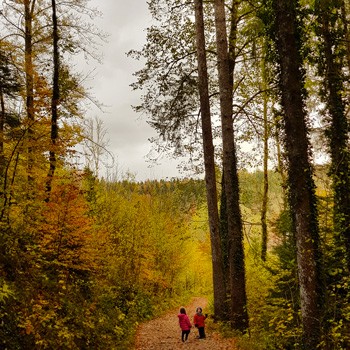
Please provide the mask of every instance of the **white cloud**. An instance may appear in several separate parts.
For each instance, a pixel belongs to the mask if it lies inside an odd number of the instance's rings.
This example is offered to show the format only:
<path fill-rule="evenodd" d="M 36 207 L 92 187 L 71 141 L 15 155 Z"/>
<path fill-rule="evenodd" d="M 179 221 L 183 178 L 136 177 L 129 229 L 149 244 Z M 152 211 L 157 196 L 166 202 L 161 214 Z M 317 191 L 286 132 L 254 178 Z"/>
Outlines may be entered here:
<path fill-rule="evenodd" d="M 103 17 L 95 21 L 96 26 L 109 34 L 108 42 L 103 44 L 102 48 L 103 60 L 102 65 L 95 64 L 95 70 L 89 83 L 92 93 L 105 107 L 103 113 L 96 108 L 91 108 L 87 114 L 91 117 L 97 117 L 102 120 L 108 133 L 109 149 L 114 154 L 121 169 L 136 174 L 136 179 L 141 180 L 179 176 L 176 166 L 177 161 L 160 160 L 161 165 L 157 165 L 150 169 L 149 164 L 145 158 L 151 149 L 151 145 L 147 140 L 154 135 L 154 131 L 130 106 L 139 103 L 138 98 L 139 94 L 131 89 L 130 85 L 134 80 L 133 73 L 142 67 L 140 62 L 135 61 L 125 55 L 131 49 L 140 49 L 145 41 L 145 28 L 150 25 L 150 16 L 148 12 L 146 1 L 136 0 L 91 0 L 90 6 L 95 7 L 103 13 Z M 88 69 L 92 69 L 91 62 Z"/>

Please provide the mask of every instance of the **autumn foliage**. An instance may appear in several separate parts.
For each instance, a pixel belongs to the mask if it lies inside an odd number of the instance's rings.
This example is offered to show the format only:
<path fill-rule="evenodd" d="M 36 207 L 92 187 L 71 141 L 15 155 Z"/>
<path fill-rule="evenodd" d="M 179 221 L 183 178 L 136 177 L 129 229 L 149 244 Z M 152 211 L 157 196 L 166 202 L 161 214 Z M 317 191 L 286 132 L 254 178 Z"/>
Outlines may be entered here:
<path fill-rule="evenodd" d="M 203 246 L 207 241 L 206 233 L 191 229 L 191 222 L 203 202 L 203 185 L 202 181 L 131 183 L 127 182 L 109 183 L 95 179 L 89 171 L 82 173 L 74 171 L 60 170 L 60 177 L 56 176 L 49 203 L 37 197 L 29 201 L 26 197 L 12 205 L 6 221 L 2 223 L 1 249 L 1 313 L 2 325 L 0 329 L 2 342 L 8 349 L 41 348 L 81 349 L 86 348 L 116 349 L 129 339 L 136 324 L 158 312 L 163 304 L 177 295 L 202 287 L 207 280 L 201 279 L 194 269 L 187 268 L 193 261 L 189 250 L 203 250 L 209 259 L 208 249 Z"/>

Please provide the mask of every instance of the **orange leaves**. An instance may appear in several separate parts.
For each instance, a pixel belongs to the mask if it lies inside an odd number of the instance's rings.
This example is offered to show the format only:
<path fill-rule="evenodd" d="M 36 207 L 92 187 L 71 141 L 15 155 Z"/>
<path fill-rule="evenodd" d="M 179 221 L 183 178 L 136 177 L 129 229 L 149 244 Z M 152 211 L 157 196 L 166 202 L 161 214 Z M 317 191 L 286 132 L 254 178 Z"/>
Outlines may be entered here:
<path fill-rule="evenodd" d="M 40 229 L 42 237 L 41 244 L 43 250 L 50 260 L 55 260 L 65 264 L 69 267 L 88 269 L 92 267 L 89 255 L 88 241 L 90 237 L 91 231 L 92 220 L 87 216 L 88 208 L 82 195 L 78 183 L 61 181 L 63 183 L 55 185 L 51 195 L 51 200 L 43 210 L 42 214 L 44 219 L 41 223 Z"/>
<path fill-rule="evenodd" d="M 25 325 L 25 333 L 28 335 L 32 333 L 33 331 L 33 325 L 29 322 L 28 321 Z"/>

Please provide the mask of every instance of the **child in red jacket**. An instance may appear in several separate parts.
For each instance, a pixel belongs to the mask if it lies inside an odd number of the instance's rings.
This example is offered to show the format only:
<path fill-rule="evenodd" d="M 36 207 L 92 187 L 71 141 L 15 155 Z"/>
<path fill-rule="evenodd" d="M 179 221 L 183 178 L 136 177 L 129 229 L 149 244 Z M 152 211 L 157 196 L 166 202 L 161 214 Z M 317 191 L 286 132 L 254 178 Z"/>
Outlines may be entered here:
<path fill-rule="evenodd" d="M 199 336 L 199 337 L 197 338 L 202 339 L 206 338 L 205 331 L 205 320 L 207 317 L 207 315 L 203 315 L 201 307 L 197 307 L 196 312 L 196 313 L 194 316 L 194 323 L 196 328 L 198 328 Z"/>
<path fill-rule="evenodd" d="M 182 331 L 182 338 L 181 336 L 182 342 L 184 342 L 188 340 L 188 336 L 190 332 L 190 330 L 192 326 L 190 321 L 186 313 L 186 311 L 184 307 L 181 307 L 180 309 L 180 313 L 178 314 L 179 322 L 180 327 Z"/>

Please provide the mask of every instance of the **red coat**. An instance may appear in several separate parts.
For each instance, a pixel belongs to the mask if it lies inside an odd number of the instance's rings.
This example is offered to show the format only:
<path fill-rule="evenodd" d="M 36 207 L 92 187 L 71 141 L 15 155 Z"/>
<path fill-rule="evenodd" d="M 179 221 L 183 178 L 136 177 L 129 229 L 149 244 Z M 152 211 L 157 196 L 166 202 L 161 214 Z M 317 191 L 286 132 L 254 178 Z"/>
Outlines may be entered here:
<path fill-rule="evenodd" d="M 182 313 L 178 314 L 179 322 L 180 327 L 182 331 L 190 330 L 192 326 L 190 321 L 187 315 L 185 314 L 180 314 Z"/>
<path fill-rule="evenodd" d="M 205 327 L 205 321 L 206 317 L 202 314 L 203 315 L 198 315 L 197 312 L 194 316 L 194 324 L 198 326 L 196 327 Z"/>

